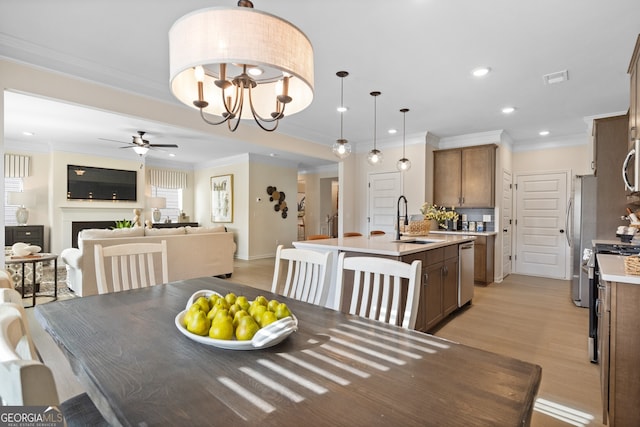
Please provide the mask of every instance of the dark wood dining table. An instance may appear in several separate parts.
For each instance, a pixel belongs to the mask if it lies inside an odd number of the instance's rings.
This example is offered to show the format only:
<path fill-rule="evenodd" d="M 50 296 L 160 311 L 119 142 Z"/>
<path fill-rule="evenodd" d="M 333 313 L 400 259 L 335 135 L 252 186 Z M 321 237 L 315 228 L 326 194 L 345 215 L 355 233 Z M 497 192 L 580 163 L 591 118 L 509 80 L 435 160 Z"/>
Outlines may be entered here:
<path fill-rule="evenodd" d="M 35 310 L 37 319 L 65 353 L 73 370 L 104 417 L 113 425 L 135 426 L 394 426 L 520 426 L 529 424 L 541 376 L 541 368 L 536 365 L 435 337 L 286 298 L 220 278 L 199 278 L 129 291 L 78 298 L 37 306 Z M 273 347 L 259 350 L 225 350 L 193 341 L 177 330 L 174 320 L 194 292 L 204 289 L 247 296 L 250 300 L 260 295 L 285 301 L 298 320 L 298 330 Z"/>

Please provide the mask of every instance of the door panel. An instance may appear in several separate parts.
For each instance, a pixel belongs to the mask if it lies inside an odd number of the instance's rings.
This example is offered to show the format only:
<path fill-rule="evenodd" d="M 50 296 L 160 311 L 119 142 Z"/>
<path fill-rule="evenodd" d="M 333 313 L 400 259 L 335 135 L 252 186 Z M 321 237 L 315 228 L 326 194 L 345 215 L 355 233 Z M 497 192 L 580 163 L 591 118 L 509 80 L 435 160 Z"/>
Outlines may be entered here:
<path fill-rule="evenodd" d="M 566 214 L 567 186 L 568 172 L 523 175 L 517 176 L 516 197 L 517 218 L 516 227 L 516 272 L 520 274 L 566 279 L 566 259 L 568 250 L 564 227 L 564 219 Z"/>
<path fill-rule="evenodd" d="M 502 237 L 502 276 L 503 278 L 511 274 L 512 263 L 511 259 L 512 251 L 512 206 L 513 202 L 512 193 L 512 176 L 511 171 L 503 170 L 503 180 L 502 213 L 501 224 L 499 232 Z"/>
<path fill-rule="evenodd" d="M 401 193 L 401 177 L 400 172 L 391 172 L 387 173 L 374 173 L 369 175 L 369 230 L 381 230 L 392 234 L 395 230 L 395 225 L 397 209 L 397 200 Z"/>

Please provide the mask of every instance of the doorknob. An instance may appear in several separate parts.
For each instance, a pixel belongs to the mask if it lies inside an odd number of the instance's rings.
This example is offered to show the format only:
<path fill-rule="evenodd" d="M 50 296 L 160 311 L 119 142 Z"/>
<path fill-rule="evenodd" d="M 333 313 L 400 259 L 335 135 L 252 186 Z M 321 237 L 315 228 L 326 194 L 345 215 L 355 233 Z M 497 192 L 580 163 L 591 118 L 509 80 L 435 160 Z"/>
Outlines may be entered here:
<path fill-rule="evenodd" d="M 559 231 L 561 234 L 564 233 L 564 229 L 560 229 Z"/>
<path fill-rule="evenodd" d="M 503 229 L 503 232 L 506 232 L 504 233 L 508 232 L 508 229 L 504 228 L 506 229 Z"/>

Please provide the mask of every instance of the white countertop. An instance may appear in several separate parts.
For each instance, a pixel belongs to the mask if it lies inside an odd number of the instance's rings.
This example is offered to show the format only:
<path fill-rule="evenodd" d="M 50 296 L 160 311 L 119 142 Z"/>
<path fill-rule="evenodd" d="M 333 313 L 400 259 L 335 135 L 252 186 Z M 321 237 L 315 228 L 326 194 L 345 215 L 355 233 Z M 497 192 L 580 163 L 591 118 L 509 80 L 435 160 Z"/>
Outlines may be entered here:
<path fill-rule="evenodd" d="M 441 234 L 460 235 L 483 236 L 493 236 L 497 234 L 497 232 L 495 231 L 475 232 L 477 231 L 460 231 L 434 230 L 429 232 L 432 234 Z"/>
<path fill-rule="evenodd" d="M 601 278 L 607 281 L 613 282 L 635 284 L 640 284 L 640 275 L 628 275 L 625 273 L 624 262 L 624 256 L 599 254 L 597 257 Z"/>
<path fill-rule="evenodd" d="M 416 236 L 403 236 L 401 240 L 405 240 L 408 242 L 394 242 L 395 237 L 390 235 L 346 237 L 342 237 L 329 239 L 301 241 L 293 242 L 293 245 L 298 248 L 321 250 L 333 250 L 357 252 L 372 254 L 394 256 L 401 256 L 413 253 L 421 252 L 451 245 L 475 240 L 475 236 L 459 233 L 455 235 L 443 234 L 436 235 Z M 434 242 L 423 244 L 411 243 L 410 240 L 434 240 Z"/>

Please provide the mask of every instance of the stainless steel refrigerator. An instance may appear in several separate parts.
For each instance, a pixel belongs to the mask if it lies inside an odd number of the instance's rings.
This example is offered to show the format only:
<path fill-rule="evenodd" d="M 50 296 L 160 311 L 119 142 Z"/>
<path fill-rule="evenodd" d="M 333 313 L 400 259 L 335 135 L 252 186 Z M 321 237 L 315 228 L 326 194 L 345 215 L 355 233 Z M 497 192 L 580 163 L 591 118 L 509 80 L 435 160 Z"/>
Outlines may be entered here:
<path fill-rule="evenodd" d="M 594 175 L 574 176 L 572 191 L 568 213 L 568 219 L 573 223 L 567 229 L 571 230 L 569 237 L 573 261 L 572 266 L 572 275 L 571 298 L 576 305 L 582 307 L 589 307 L 589 284 L 588 271 L 584 257 L 585 249 L 592 250 L 592 241 L 596 238 L 597 228 L 597 179 Z"/>

